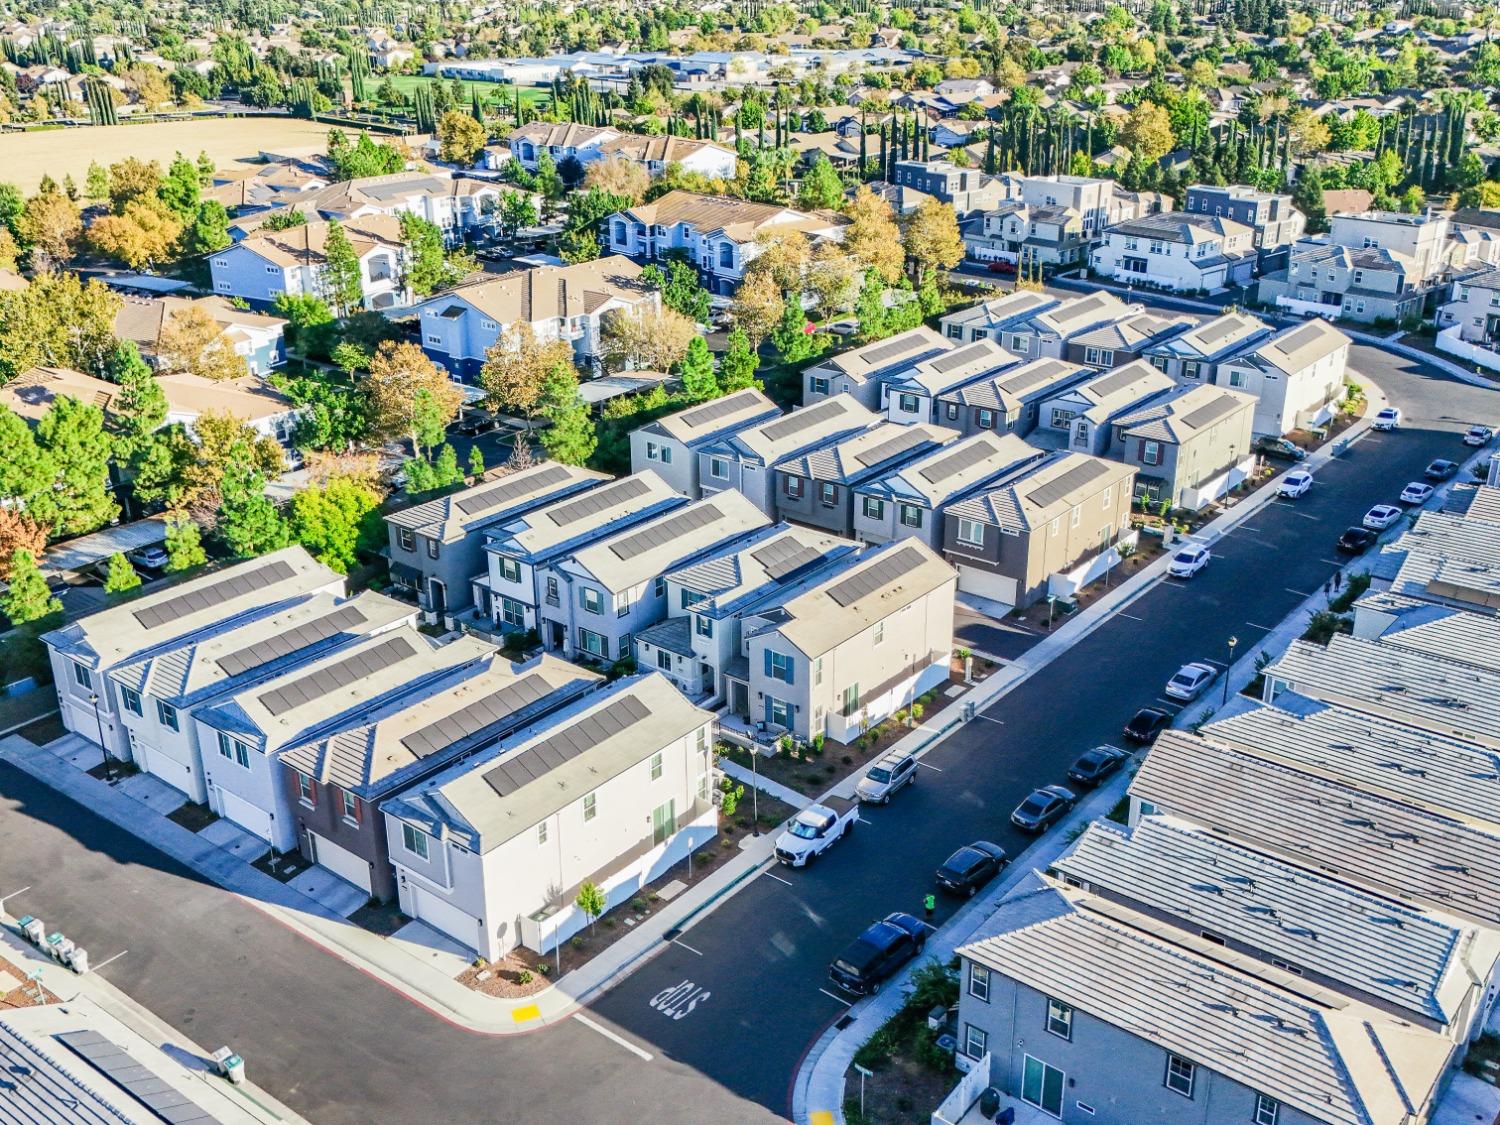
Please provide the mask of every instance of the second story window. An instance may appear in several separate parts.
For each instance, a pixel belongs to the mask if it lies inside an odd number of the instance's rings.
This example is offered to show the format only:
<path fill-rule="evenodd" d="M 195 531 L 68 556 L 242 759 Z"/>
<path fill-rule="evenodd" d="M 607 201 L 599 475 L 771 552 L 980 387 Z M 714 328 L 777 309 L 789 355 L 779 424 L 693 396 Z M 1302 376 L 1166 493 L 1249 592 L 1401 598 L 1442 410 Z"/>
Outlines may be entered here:
<path fill-rule="evenodd" d="M 1193 1097 L 1193 1090 L 1196 1068 L 1195 1064 L 1179 1056 L 1169 1053 L 1167 1056 L 1164 1083 L 1166 1087 L 1190 1099 Z"/>
<path fill-rule="evenodd" d="M 426 552 L 429 558 L 436 560 L 439 556 L 440 546 L 437 540 L 433 539 L 426 539 Z"/>
<path fill-rule="evenodd" d="M 790 684 L 794 683 L 794 666 L 792 656 L 765 649 L 764 672 L 767 677 Z"/>
<path fill-rule="evenodd" d="M 957 541 L 961 544 L 969 546 L 982 547 L 984 543 L 984 525 L 978 521 L 960 518 L 958 522 Z"/>
<path fill-rule="evenodd" d="M 401 549 L 407 551 L 415 551 L 415 540 L 413 532 L 409 529 L 401 527 L 398 531 L 398 544 Z"/>
<path fill-rule="evenodd" d="M 176 708 L 158 700 L 157 705 L 158 718 L 161 725 L 175 732 L 179 731 L 178 713 Z"/>
<path fill-rule="evenodd" d="M 140 694 L 132 689 L 125 687 L 120 688 L 123 707 L 128 711 L 138 716 L 142 716 L 143 712 Z"/>
<path fill-rule="evenodd" d="M 970 967 L 968 989 L 969 995 L 981 1001 L 988 1002 L 990 995 L 991 973 L 989 968 L 976 962 L 970 962 Z"/>
<path fill-rule="evenodd" d="M 429 838 L 427 833 L 407 823 L 402 824 L 402 843 L 406 851 L 426 861 L 430 858 L 429 851 Z"/>
<path fill-rule="evenodd" d="M 902 503 L 899 507 L 900 521 L 903 526 L 921 529 L 923 521 L 921 508 L 915 505 Z"/>
<path fill-rule="evenodd" d="M 884 501 L 869 496 L 863 498 L 862 505 L 863 515 L 867 518 L 875 520 L 883 519 L 884 509 Z"/>
<path fill-rule="evenodd" d="M 597 815 L 597 797 L 596 793 L 589 793 L 584 796 L 583 801 L 583 820 L 586 822 L 592 821 Z"/>
<path fill-rule="evenodd" d="M 505 581 L 515 583 L 520 581 L 521 575 L 521 570 L 519 562 L 513 559 L 501 557 L 499 565 L 501 576 Z"/>
<path fill-rule="evenodd" d="M 581 608 L 590 613 L 599 614 L 603 612 L 603 597 L 599 591 L 588 587 L 579 587 L 579 599 Z"/>
<path fill-rule="evenodd" d="M 1071 1040 L 1073 1024 L 1073 1007 L 1058 1000 L 1048 998 L 1047 1005 L 1046 1028 L 1049 1033 L 1064 1039 Z"/>
<path fill-rule="evenodd" d="M 713 635 L 713 623 L 712 619 L 701 614 L 696 614 L 694 617 L 695 631 L 697 635 L 710 639 Z"/>

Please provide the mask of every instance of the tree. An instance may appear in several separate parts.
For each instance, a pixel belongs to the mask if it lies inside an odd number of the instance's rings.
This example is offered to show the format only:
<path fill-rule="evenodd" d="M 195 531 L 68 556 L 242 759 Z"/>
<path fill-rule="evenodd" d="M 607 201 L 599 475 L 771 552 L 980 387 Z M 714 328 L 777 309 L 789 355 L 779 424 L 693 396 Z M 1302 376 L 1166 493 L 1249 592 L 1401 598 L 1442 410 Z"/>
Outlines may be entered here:
<path fill-rule="evenodd" d="M 401 232 L 409 254 L 406 277 L 407 283 L 418 296 L 427 296 L 443 283 L 447 271 L 442 233 L 436 225 L 414 214 L 403 212 L 399 217 Z"/>
<path fill-rule="evenodd" d="M 52 191 L 40 192 L 29 199 L 18 221 L 17 234 L 23 242 L 31 247 L 34 262 L 46 266 L 60 266 L 72 258 L 75 244 L 82 230 L 82 222 L 76 206 L 54 187 Z"/>
<path fill-rule="evenodd" d="M 277 506 L 265 494 L 265 478 L 248 461 L 245 456 L 234 460 L 225 468 L 221 482 L 216 535 L 227 550 L 239 558 L 253 557 L 282 548 L 288 541 L 288 528 Z"/>
<path fill-rule="evenodd" d="M 162 366 L 170 372 L 184 372 L 215 381 L 223 381 L 244 377 L 250 373 L 245 359 L 235 352 L 234 346 L 212 315 L 200 305 L 189 305 L 171 313 L 162 329 L 158 345 L 158 356 Z"/>
<path fill-rule="evenodd" d="M 103 411 L 97 406 L 60 395 L 42 417 L 36 428 L 36 447 L 47 458 L 54 476 L 44 504 L 38 502 L 30 514 L 52 525 L 54 535 L 75 535 L 95 530 L 116 518 L 120 512 L 110 490 L 109 471 L 113 442 L 105 428 Z"/>
<path fill-rule="evenodd" d="M 811 259 L 811 245 L 806 235 L 799 230 L 782 231 L 773 227 L 757 235 L 755 241 L 756 253 L 745 268 L 745 278 L 767 276 L 773 280 L 779 290 L 784 293 L 801 289 L 805 272 Z"/>
<path fill-rule="evenodd" d="M 178 152 L 170 165 L 157 190 L 158 197 L 183 224 L 189 222 L 197 212 L 201 197 L 201 184 L 197 165 Z"/>
<path fill-rule="evenodd" d="M 867 185 L 861 185 L 855 195 L 845 206 L 844 214 L 851 221 L 844 229 L 843 247 L 866 267 L 875 269 L 888 285 L 901 278 L 904 261 L 900 232 L 889 204 L 870 190 Z"/>
<path fill-rule="evenodd" d="M 814 252 L 812 262 L 807 273 L 806 286 L 822 316 L 826 318 L 846 310 L 852 306 L 862 280 L 864 264 L 838 242 L 824 242 Z"/>
<path fill-rule="evenodd" d="M 596 430 L 580 393 L 576 371 L 570 364 L 556 366 L 549 372 L 544 387 L 540 412 L 550 424 L 542 433 L 540 439 L 542 445 L 552 459 L 561 463 L 583 466 L 593 454 L 598 443 Z"/>
<path fill-rule="evenodd" d="M 1317 166 L 1305 167 L 1294 184 L 1292 191 L 1292 205 L 1306 216 L 1306 228 L 1308 233 L 1317 233 L 1327 229 L 1327 222 L 1321 171 Z"/>
<path fill-rule="evenodd" d="M 486 470 L 485 462 L 482 448 L 477 444 L 471 447 L 468 459 L 468 474 L 470 478 L 477 482 L 484 474 Z"/>
<path fill-rule="evenodd" d="M 437 134 L 440 144 L 440 155 L 442 160 L 464 166 L 472 165 L 488 141 L 487 131 L 473 116 L 460 110 L 454 109 L 443 114 L 438 123 Z"/>
<path fill-rule="evenodd" d="M 366 402 L 366 414 L 372 435 L 384 439 L 403 436 L 411 439 L 415 447 L 421 445 L 421 429 L 430 429 L 434 417 L 444 430 L 457 415 L 463 401 L 462 391 L 414 343 L 386 341 L 371 360 L 369 374 L 362 380 L 360 388 Z"/>
<path fill-rule="evenodd" d="M 1119 129 L 1118 141 L 1145 162 L 1155 162 L 1172 150 L 1174 139 L 1170 117 L 1166 109 L 1153 101 L 1140 101 Z"/>
<path fill-rule="evenodd" d="M 183 236 L 186 250 L 190 253 L 200 255 L 211 253 L 229 246 L 232 240 L 229 231 L 229 215 L 223 204 L 212 198 L 200 202 Z"/>
<path fill-rule="evenodd" d="M 781 289 L 769 274 L 761 272 L 748 272 L 735 294 L 731 310 L 736 326 L 741 329 L 755 348 L 770 334 L 784 316 L 784 303 Z"/>
<path fill-rule="evenodd" d="M 284 452 L 274 438 L 258 433 L 240 419 L 224 411 L 207 410 L 197 418 L 191 435 L 178 423 L 158 430 L 135 464 L 135 495 L 145 503 L 162 502 L 172 508 L 200 507 L 208 520 L 217 506 L 225 469 L 237 458 L 263 477 L 280 474 L 284 468 Z"/>
<path fill-rule="evenodd" d="M 678 373 L 686 397 L 692 401 L 704 401 L 718 396 L 719 389 L 715 375 L 712 355 L 704 338 L 695 334 L 689 342 L 686 352 L 679 364 Z"/>
<path fill-rule="evenodd" d="M 15 507 L 0 505 L 0 581 L 8 578 L 10 562 L 17 550 L 28 551 L 33 558 L 40 557 L 45 548 L 47 539 L 47 527 Z"/>
<path fill-rule="evenodd" d="M 601 347 L 606 363 L 616 369 L 668 371 L 684 356 L 691 340 L 696 337 L 697 326 L 687 317 L 670 308 L 655 309 L 643 303 L 630 308 L 614 310 L 604 314 L 601 330 Z"/>
<path fill-rule="evenodd" d="M 35 366 L 69 367 L 100 377 L 105 375 L 116 348 L 114 322 L 123 302 L 121 297 L 97 280 L 83 281 L 72 271 L 45 271 L 35 276 L 29 286 L 20 290 L 0 292 L 0 384 Z"/>
<path fill-rule="evenodd" d="M 681 313 L 699 324 L 707 324 L 711 315 L 712 303 L 710 294 L 701 284 L 696 270 L 691 263 L 679 255 L 667 259 L 666 274 L 654 262 L 643 269 L 640 276 L 641 283 L 660 292 L 663 305 Z"/>
<path fill-rule="evenodd" d="M 498 337 L 488 350 L 480 374 L 480 382 L 488 394 L 488 404 L 497 411 L 520 416 L 529 422 L 539 413 L 547 374 L 556 367 L 573 363 L 572 349 L 564 340 L 540 341 L 529 322 L 520 321 Z"/>
<path fill-rule="evenodd" d="M 603 892 L 592 880 L 583 882 L 579 889 L 575 901 L 575 905 L 584 912 L 590 922 L 590 929 L 592 934 L 595 920 L 607 910 L 607 899 Z"/>
<path fill-rule="evenodd" d="M 21 254 L 21 249 L 15 238 L 7 228 L 0 226 L 0 269 L 14 272 L 18 266 L 18 261 Z"/>
<path fill-rule="evenodd" d="M 131 269 L 147 268 L 172 256 L 182 234 L 182 223 L 174 212 L 162 200 L 148 197 L 129 201 L 121 213 L 102 216 L 91 225 L 88 237 L 91 244 L 101 252 L 117 259 Z"/>
<path fill-rule="evenodd" d="M 793 292 L 784 303 L 783 316 L 778 326 L 772 333 L 772 341 L 785 364 L 795 364 L 810 358 L 825 349 L 829 339 L 827 335 L 812 332 L 801 304 L 801 294 Z"/>
<path fill-rule="evenodd" d="M 109 175 L 106 169 L 96 161 L 91 161 L 87 173 L 85 181 L 84 194 L 87 199 L 96 202 L 101 202 L 109 197 Z"/>
<path fill-rule="evenodd" d="M 318 330 L 331 325 L 335 319 L 334 312 L 324 300 L 312 294 L 292 294 L 283 292 L 276 295 L 274 305 L 278 313 L 288 320 L 288 341 L 307 354 L 317 350 L 315 346 L 326 333 Z"/>
<path fill-rule="evenodd" d="M 826 155 L 819 153 L 802 179 L 798 195 L 798 207 L 805 211 L 837 208 L 843 199 L 843 184 Z"/>
<path fill-rule="evenodd" d="M 157 196 L 162 182 L 161 169 L 155 161 L 143 161 L 135 157 L 127 157 L 109 167 L 109 196 L 111 211 L 116 214 L 122 214 L 127 204 L 138 199 Z"/>
<path fill-rule="evenodd" d="M 321 273 L 321 283 L 332 307 L 341 315 L 346 315 L 360 306 L 363 296 L 362 280 L 359 260 L 340 221 L 330 220 L 327 227 L 324 248 L 324 261 Z"/>
<path fill-rule="evenodd" d="M 727 348 L 720 365 L 719 382 L 720 392 L 725 394 L 755 386 L 755 375 L 759 365 L 759 358 L 743 328 L 736 327 L 727 336 Z"/>
<path fill-rule="evenodd" d="M 508 191 L 502 191 L 500 199 L 498 220 L 502 236 L 508 240 L 513 239 L 521 229 L 532 227 L 540 221 L 531 196 L 527 193 Z"/>
<path fill-rule="evenodd" d="M 140 587 L 141 578 L 122 553 L 117 552 L 110 557 L 103 588 L 105 594 L 121 594 Z"/>
<path fill-rule="evenodd" d="M 306 547 L 318 560 L 339 573 L 346 573 L 354 565 L 359 549 L 372 549 L 378 545 L 382 525 L 377 514 L 381 497 L 368 483 L 346 476 L 333 476 L 322 485 L 299 490 L 289 503 L 288 526 L 290 538 Z"/>
<path fill-rule="evenodd" d="M 1324 120 L 1310 109 L 1302 108 L 1292 114 L 1288 123 L 1288 131 L 1290 135 L 1293 151 L 1300 155 L 1324 152 L 1328 150 L 1331 139 L 1331 132 Z"/>
<path fill-rule="evenodd" d="M 592 162 L 587 168 L 583 181 L 586 189 L 597 189 L 628 200 L 633 204 L 641 203 L 651 185 L 651 176 L 642 164 L 622 157 L 614 156 Z"/>
<path fill-rule="evenodd" d="M 121 461 L 130 462 L 142 452 L 166 419 L 168 407 L 165 395 L 152 370 L 141 357 L 135 341 L 125 340 L 120 343 L 110 365 L 109 377 L 121 387 L 107 419 L 115 444 L 116 455 Z"/>
<path fill-rule="evenodd" d="M 935 269 L 948 269 L 958 264 L 964 256 L 964 245 L 953 206 L 930 197 L 919 206 L 908 221 L 905 239 L 906 255 L 913 265 L 915 278 L 920 279 Z"/>
<path fill-rule="evenodd" d="M 167 573 L 180 573 L 204 565 L 208 559 L 201 543 L 201 533 L 197 524 L 189 519 L 176 519 L 167 521 L 166 528 L 165 545 L 168 555 L 168 560 L 165 568 Z"/>
<path fill-rule="evenodd" d="M 8 566 L 8 588 L 0 599 L 0 611 L 17 627 L 61 615 L 63 607 L 59 599 L 53 595 L 31 552 L 23 548 L 12 551 Z"/>

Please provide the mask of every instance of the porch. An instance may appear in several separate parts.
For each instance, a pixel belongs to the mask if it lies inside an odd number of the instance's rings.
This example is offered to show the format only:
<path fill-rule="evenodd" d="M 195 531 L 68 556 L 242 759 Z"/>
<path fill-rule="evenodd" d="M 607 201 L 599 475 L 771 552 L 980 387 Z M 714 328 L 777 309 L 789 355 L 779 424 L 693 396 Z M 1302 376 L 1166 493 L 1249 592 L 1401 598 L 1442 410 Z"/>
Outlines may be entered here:
<path fill-rule="evenodd" d="M 1018 1098 L 995 1089 L 993 1094 L 986 1099 L 985 1093 L 993 1088 L 994 1068 L 991 1054 L 987 1053 L 978 1060 L 971 1060 L 961 1054 L 955 1056 L 955 1062 L 961 1067 L 968 1066 L 955 1087 L 931 1115 L 930 1125 L 991 1125 L 998 1122 L 1007 1125 L 1052 1125 L 1059 1119 Z"/>

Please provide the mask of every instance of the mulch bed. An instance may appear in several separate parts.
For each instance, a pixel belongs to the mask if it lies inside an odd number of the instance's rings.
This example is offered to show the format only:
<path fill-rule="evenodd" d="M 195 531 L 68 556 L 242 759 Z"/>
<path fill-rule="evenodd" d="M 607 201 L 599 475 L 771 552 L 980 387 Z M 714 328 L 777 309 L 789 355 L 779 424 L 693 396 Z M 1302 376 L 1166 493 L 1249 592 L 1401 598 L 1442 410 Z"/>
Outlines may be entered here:
<path fill-rule="evenodd" d="M 0 1010 L 32 1007 L 41 1004 L 54 1004 L 59 1002 L 59 998 L 44 988 L 41 989 L 42 998 L 39 1002 L 35 995 L 38 985 L 27 980 L 28 970 L 0 956 L 0 974 L 23 983 L 19 986 L 0 993 Z"/>
<path fill-rule="evenodd" d="M 286 884 L 313 865 L 297 851 L 279 854 L 269 850 L 253 862 L 252 866 L 263 873 Z"/>
<path fill-rule="evenodd" d="M 188 801 L 166 815 L 168 819 L 194 833 L 198 833 L 219 819 L 219 815 L 215 813 L 206 805 Z"/>
<path fill-rule="evenodd" d="M 349 921 L 378 936 L 389 937 L 408 923 L 411 919 L 402 913 L 395 902 L 387 903 L 371 902 L 361 907 L 349 916 Z"/>

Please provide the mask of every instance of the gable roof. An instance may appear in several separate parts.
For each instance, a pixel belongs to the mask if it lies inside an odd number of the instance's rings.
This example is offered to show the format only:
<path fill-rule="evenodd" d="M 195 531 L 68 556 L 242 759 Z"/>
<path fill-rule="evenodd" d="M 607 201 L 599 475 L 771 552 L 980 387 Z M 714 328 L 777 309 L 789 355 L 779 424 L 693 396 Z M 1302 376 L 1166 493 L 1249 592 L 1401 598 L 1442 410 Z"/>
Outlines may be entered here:
<path fill-rule="evenodd" d="M 1172 390 L 1176 385 L 1173 379 L 1144 360 L 1138 360 L 1099 374 L 1085 382 L 1067 390 L 1065 394 L 1078 397 L 1088 404 L 1081 413 L 1082 417 L 1097 423 L 1113 420 L 1119 413 Z"/>
<path fill-rule="evenodd" d="M 276 231 L 258 230 L 218 254 L 225 255 L 240 251 L 250 252 L 278 266 L 322 265 L 330 226 L 329 221 L 313 220 L 296 226 Z M 404 247 L 399 221 L 392 215 L 376 214 L 346 221 L 341 224 L 356 256 L 362 258 L 377 247 L 400 249 Z"/>
<path fill-rule="evenodd" d="M 908 369 L 894 373 L 887 380 L 893 392 L 903 389 L 913 389 L 934 397 L 952 389 L 998 373 L 1021 363 L 1021 359 L 988 337 L 944 353 L 921 360 Z"/>
<path fill-rule="evenodd" d="M 720 232 L 737 243 L 749 242 L 764 230 L 799 230 L 809 234 L 823 233 L 847 225 L 848 220 L 832 212 L 804 213 L 783 205 L 758 203 L 724 196 L 704 195 L 682 190 L 673 190 L 652 202 L 639 204 L 622 213 L 637 222 L 668 227 L 683 223 L 690 225 L 701 234 Z"/>
<path fill-rule="evenodd" d="M 545 462 L 517 472 L 493 476 L 460 491 L 389 513 L 384 518 L 387 523 L 412 530 L 432 539 L 445 542 L 461 539 L 470 531 L 523 513 L 533 508 L 586 490 L 611 479 L 607 474 L 554 462 Z"/>
<path fill-rule="evenodd" d="M 1253 340 L 1270 333 L 1269 327 L 1257 318 L 1246 313 L 1230 312 L 1208 320 L 1189 330 L 1148 349 L 1151 353 L 1210 359 L 1226 355 L 1245 347 Z"/>
<path fill-rule="evenodd" d="M 881 417 L 863 406 L 849 394 L 840 394 L 793 411 L 784 416 L 746 428 L 731 436 L 709 444 L 706 448 L 712 452 L 722 451 L 747 454 L 768 467 L 796 453 L 868 428 L 879 421 Z"/>
<path fill-rule="evenodd" d="M 638 281 L 643 267 L 624 255 L 607 255 L 591 261 L 569 265 L 542 265 L 487 278 L 444 291 L 423 304 L 420 310 L 441 309 L 440 315 L 448 315 L 456 302 L 463 302 L 505 328 L 521 322 L 533 324 L 549 320 L 590 314 L 612 300 L 633 304 L 655 299 L 653 292 Z"/>
<path fill-rule="evenodd" d="M 1134 476 L 1134 469 L 1120 463 L 1077 453 L 1058 453 L 1036 465 L 1026 464 L 1009 480 L 950 506 L 946 515 L 980 521 L 1014 533 L 1028 531 L 1056 518 L 1106 487 L 1118 487 Z"/>
<path fill-rule="evenodd" d="M 1253 411 L 1257 401 L 1254 396 L 1238 391 L 1206 384 L 1179 389 L 1115 420 L 1114 425 L 1134 436 L 1164 442 L 1181 443 L 1239 413 Z"/>
<path fill-rule="evenodd" d="M 857 488 L 857 494 L 888 497 L 897 500 L 919 501 L 934 509 L 1032 461 L 1040 460 L 1046 454 L 1013 433 L 999 434 L 986 429 L 917 458 L 891 472 Z"/>
<path fill-rule="evenodd" d="M 817 481 L 829 481 L 854 484 L 928 451 L 935 445 L 946 445 L 958 439 L 957 431 L 927 423 L 906 424 L 884 421 L 866 430 L 812 449 L 801 455 L 778 462 L 775 467 L 777 471 Z"/>
<path fill-rule="evenodd" d="M 943 396 L 969 406 L 1015 412 L 1028 403 L 1040 401 L 1096 376 L 1094 369 L 1060 359 L 1048 357 L 1030 362 L 1003 372 L 996 377 L 977 380 Z"/>
<path fill-rule="evenodd" d="M 782 411 L 764 393 L 755 388 L 746 388 L 727 395 L 654 420 L 641 427 L 638 432 L 664 435 L 690 447 L 728 432 L 780 417 Z"/>
<path fill-rule="evenodd" d="M 515 554 L 540 559 L 550 558 L 566 549 L 569 544 L 590 542 L 606 528 L 630 526 L 654 514 L 682 506 L 687 500 L 668 486 L 656 473 L 646 470 L 590 489 L 582 495 L 569 497 L 528 511 L 488 532 L 485 549 L 504 554 Z"/>
<path fill-rule="evenodd" d="M 1283 329 L 1251 351 L 1226 361 L 1291 375 L 1302 371 L 1351 343 L 1350 338 L 1337 328 L 1317 316 L 1303 323 Z"/>
<path fill-rule="evenodd" d="M 954 344 L 930 328 L 921 326 L 885 339 L 872 342 L 840 353 L 816 365 L 811 371 L 837 373 L 857 385 L 878 377 L 881 373 L 907 367 L 952 349 Z"/>
<path fill-rule="evenodd" d="M 806 579 L 809 575 L 860 549 L 858 544 L 827 532 L 782 522 L 720 549 L 666 574 L 667 582 L 680 585 L 700 598 L 691 604 L 694 612 L 727 613 Z"/>

